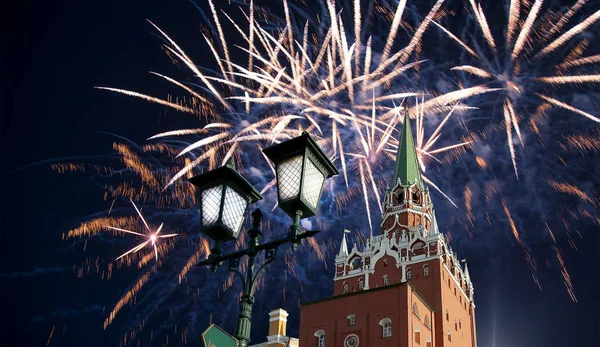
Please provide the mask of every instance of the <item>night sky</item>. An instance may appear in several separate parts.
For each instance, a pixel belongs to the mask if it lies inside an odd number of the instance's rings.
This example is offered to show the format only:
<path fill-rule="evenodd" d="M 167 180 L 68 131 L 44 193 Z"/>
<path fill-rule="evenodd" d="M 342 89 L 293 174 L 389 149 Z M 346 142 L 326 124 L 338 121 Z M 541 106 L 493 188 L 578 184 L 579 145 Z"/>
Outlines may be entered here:
<path fill-rule="evenodd" d="M 102 189 L 85 174 L 57 174 L 49 165 L 67 157 L 67 161 L 106 160 L 117 134 L 142 145 L 149 136 L 170 129 L 193 126 L 195 119 L 144 101 L 95 89 L 97 85 L 121 87 L 163 97 L 172 90 L 150 75 L 149 71 L 171 72 L 176 69 L 160 47 L 162 43 L 145 19 L 150 19 L 175 38 L 198 63 L 207 50 L 195 44 L 203 40 L 197 28 L 205 20 L 190 1 L 21 1 L 2 4 L 1 17 L 1 127 L 0 298 L 1 346 L 45 346 L 54 327 L 50 346 L 117 346 L 128 329 L 122 318 L 104 332 L 102 324 L 108 312 L 137 275 L 131 271 L 110 281 L 83 278 L 78 280 L 71 266 L 83 260 L 80 244 L 74 251 L 72 241 L 62 241 L 61 235 L 91 215 L 107 208 Z M 578 301 L 572 302 L 557 267 L 546 267 L 545 260 L 553 255 L 547 239 L 539 238 L 527 244 L 538 256 L 542 291 L 534 282 L 520 246 L 515 244 L 506 226 L 497 226 L 500 236 L 491 238 L 484 232 L 456 238 L 461 241 L 452 244 L 460 259 L 467 258 L 475 290 L 478 345 L 482 347 L 587 347 L 600 346 L 600 231 L 597 224 L 583 221 L 572 228 L 580 231 L 584 238 L 576 240 L 577 250 L 571 249 L 563 236 L 558 238 Z M 254 310 L 253 343 L 263 342 L 267 332 L 267 312 L 283 302 L 280 291 L 271 296 L 259 295 L 258 304 L 266 307 Z M 585 183 L 589 191 L 599 193 L 598 181 L 591 176 L 598 171 L 600 156 L 596 153 L 583 158 L 572 155 L 584 169 L 573 176 Z M 216 300 L 213 308 L 199 308 L 197 324 L 193 329 L 198 334 L 208 326 L 210 312 L 237 309 L 225 300 Z M 297 335 L 298 311 L 290 308 L 289 333 Z M 506 189 L 529 190 L 525 181 L 507 181 Z M 538 214 L 519 218 L 521 226 L 536 225 Z M 196 268 L 187 275 L 209 281 L 206 270 Z M 328 296 L 330 291 L 302 296 L 302 301 Z M 233 325 L 223 317 L 214 321 L 232 332 Z M 451 208 L 437 214 L 438 221 L 450 218 Z M 201 285 L 201 295 L 214 296 L 210 286 Z M 323 278 L 332 278 L 332 266 L 323 270 Z M 159 346 L 165 341 L 161 340 L 144 340 L 148 345 Z M 136 317 L 135 308 L 126 310 L 124 317 Z M 438 195 L 433 203 L 444 204 Z M 587 122 L 590 129 L 598 123 Z M 600 30 L 598 24 L 589 30 Z M 187 295 L 182 290 L 175 295 Z"/>

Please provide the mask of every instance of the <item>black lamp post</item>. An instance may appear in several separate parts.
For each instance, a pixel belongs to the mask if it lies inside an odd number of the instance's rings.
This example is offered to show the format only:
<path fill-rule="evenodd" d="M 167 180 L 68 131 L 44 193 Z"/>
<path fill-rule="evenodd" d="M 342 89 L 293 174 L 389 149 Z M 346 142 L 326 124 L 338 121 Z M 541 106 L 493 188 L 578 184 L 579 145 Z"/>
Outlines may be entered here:
<path fill-rule="evenodd" d="M 252 228 L 248 230 L 249 240 L 247 248 L 223 255 L 220 248 L 220 243 L 238 239 L 244 213 L 249 203 L 263 198 L 244 178 L 231 168 L 222 167 L 189 179 L 191 183 L 198 187 L 201 195 L 201 215 L 202 231 L 216 242 L 208 258 L 196 265 L 203 266 L 210 265 L 213 273 L 224 260 L 229 260 L 229 270 L 237 274 L 242 281 L 243 293 L 239 306 L 240 310 L 234 336 L 239 340 L 239 347 L 247 347 L 250 340 L 252 306 L 254 302 L 254 289 L 258 276 L 265 267 L 275 259 L 277 248 L 281 245 L 289 243 L 294 251 L 302 239 L 314 236 L 319 230 L 301 232 L 300 219 L 315 215 L 325 179 L 339 173 L 309 134 L 304 132 L 301 136 L 262 150 L 276 164 L 276 175 L 278 190 L 278 206 L 292 218 L 293 222 L 289 229 L 287 237 L 260 244 L 258 239 L 262 235 L 260 230 L 262 214 L 259 208 L 252 213 Z M 245 276 L 238 270 L 240 258 L 245 255 L 250 256 Z M 265 262 L 254 272 L 255 259 L 259 252 L 265 250 Z"/>

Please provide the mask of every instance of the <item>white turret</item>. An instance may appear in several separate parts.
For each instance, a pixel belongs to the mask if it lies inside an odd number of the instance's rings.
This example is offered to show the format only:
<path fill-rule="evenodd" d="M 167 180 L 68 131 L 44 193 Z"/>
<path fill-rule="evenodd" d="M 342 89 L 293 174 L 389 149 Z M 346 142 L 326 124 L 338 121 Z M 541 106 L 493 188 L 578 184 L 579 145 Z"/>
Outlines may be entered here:
<path fill-rule="evenodd" d="M 347 257 L 349 253 L 348 252 L 346 237 L 345 238 L 346 233 L 347 233 L 351 232 L 347 230 L 344 230 L 343 237 L 338 255 L 338 257 Z"/>
<path fill-rule="evenodd" d="M 471 282 L 469 273 L 468 268 L 466 261 L 465 260 L 464 274 L 465 278 L 469 283 Z"/>
<path fill-rule="evenodd" d="M 431 231 L 431 235 L 434 235 L 439 234 L 439 230 L 436 218 L 435 211 L 435 209 L 432 214 L 432 220 Z"/>

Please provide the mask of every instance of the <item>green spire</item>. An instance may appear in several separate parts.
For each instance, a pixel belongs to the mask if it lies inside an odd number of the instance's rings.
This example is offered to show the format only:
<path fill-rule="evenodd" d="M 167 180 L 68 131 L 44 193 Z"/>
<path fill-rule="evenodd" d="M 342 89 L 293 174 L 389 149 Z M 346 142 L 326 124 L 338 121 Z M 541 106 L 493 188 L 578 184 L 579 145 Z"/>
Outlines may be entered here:
<path fill-rule="evenodd" d="M 406 99 L 404 102 L 404 122 L 396 159 L 396 164 L 394 178 L 392 183 L 392 187 L 396 186 L 399 178 L 403 185 L 409 185 L 415 183 L 422 189 L 424 189 L 419 166 L 410 123 L 410 119 Z"/>

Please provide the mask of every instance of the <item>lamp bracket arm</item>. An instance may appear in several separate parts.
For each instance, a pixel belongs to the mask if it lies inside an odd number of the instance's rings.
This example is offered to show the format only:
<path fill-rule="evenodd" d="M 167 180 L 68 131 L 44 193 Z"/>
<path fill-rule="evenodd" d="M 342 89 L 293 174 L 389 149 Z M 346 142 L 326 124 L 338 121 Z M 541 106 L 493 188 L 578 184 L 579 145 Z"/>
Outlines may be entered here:
<path fill-rule="evenodd" d="M 296 235 L 295 238 L 298 241 L 303 240 L 301 239 L 312 237 L 321 231 L 319 230 L 310 230 Z"/>
<path fill-rule="evenodd" d="M 266 267 L 268 265 L 274 261 L 276 257 L 277 251 L 278 246 L 275 246 L 275 247 L 267 249 L 265 253 L 265 261 L 259 268 L 254 275 L 250 284 L 250 293 L 253 295 L 256 283 L 258 276 Z"/>
<path fill-rule="evenodd" d="M 234 273 L 239 276 L 240 279 L 242 283 L 243 288 L 245 288 L 246 284 L 246 282 L 243 275 L 242 274 L 237 268 L 232 268 L 230 263 L 229 271 Z"/>
<path fill-rule="evenodd" d="M 249 250 L 245 249 L 244 249 L 242 250 L 227 254 L 218 256 L 214 261 L 210 261 L 207 259 L 196 264 L 196 266 L 217 265 L 224 261 L 237 259 L 247 254 Z"/>

